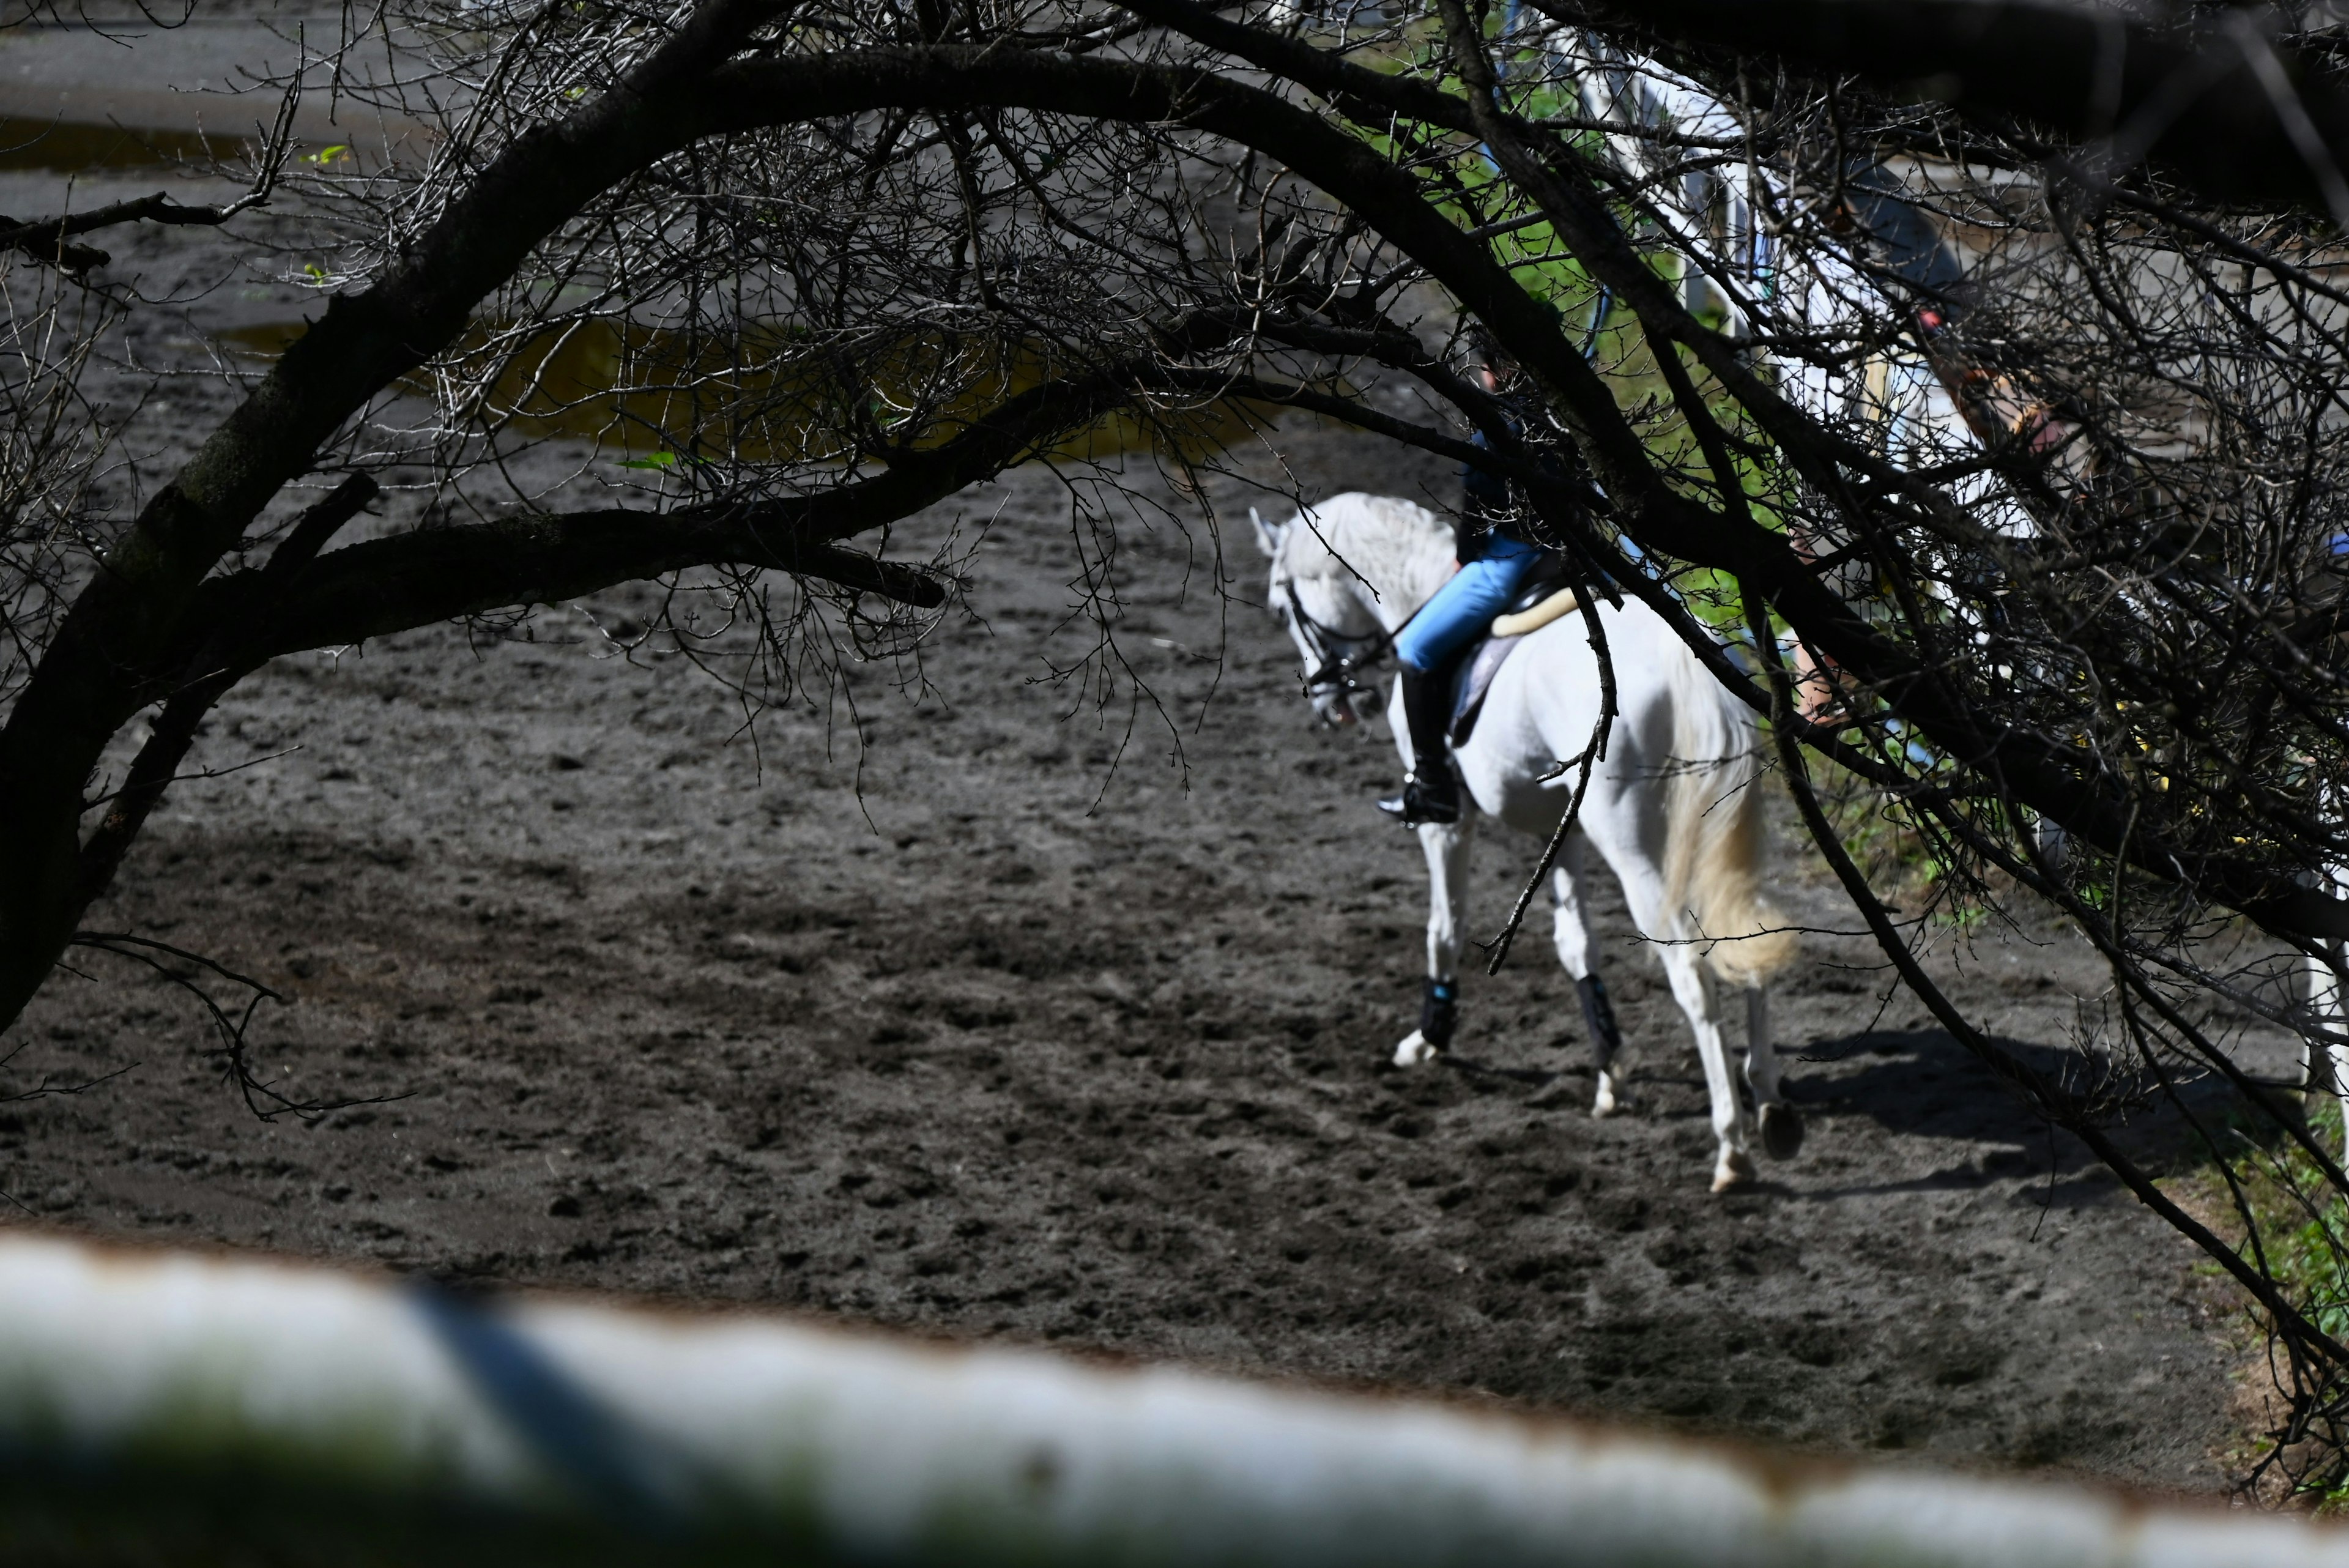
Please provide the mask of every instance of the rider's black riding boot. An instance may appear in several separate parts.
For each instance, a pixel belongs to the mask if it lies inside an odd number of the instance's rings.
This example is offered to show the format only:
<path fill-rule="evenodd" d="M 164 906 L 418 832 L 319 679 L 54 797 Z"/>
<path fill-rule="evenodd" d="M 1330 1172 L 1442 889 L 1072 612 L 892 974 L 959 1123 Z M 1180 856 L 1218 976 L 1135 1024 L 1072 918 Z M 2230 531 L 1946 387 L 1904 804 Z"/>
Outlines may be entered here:
<path fill-rule="evenodd" d="M 1408 826 L 1453 824 L 1460 818 L 1459 789 L 1450 758 L 1447 733 L 1451 691 L 1448 667 L 1423 674 L 1405 667 L 1402 672 L 1402 702 L 1414 763 L 1400 794 L 1379 800 L 1378 807 Z"/>

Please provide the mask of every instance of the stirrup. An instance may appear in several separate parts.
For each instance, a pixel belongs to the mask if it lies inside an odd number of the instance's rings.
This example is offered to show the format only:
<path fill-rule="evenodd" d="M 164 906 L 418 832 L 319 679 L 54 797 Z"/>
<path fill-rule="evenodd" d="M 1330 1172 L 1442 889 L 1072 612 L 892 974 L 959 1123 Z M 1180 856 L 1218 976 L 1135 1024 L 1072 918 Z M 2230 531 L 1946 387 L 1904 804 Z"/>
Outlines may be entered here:
<path fill-rule="evenodd" d="M 1376 807 L 1411 829 L 1424 825 L 1449 826 L 1458 822 L 1461 813 L 1457 784 L 1447 778 L 1435 784 L 1412 774 L 1398 794 L 1379 799 Z"/>

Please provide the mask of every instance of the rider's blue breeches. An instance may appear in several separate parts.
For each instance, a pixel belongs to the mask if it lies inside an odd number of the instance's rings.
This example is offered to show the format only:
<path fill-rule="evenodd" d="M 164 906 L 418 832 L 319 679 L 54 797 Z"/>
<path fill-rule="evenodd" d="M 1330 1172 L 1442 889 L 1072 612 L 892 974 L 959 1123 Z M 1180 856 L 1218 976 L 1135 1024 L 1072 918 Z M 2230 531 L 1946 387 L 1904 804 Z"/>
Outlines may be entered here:
<path fill-rule="evenodd" d="M 1423 675 L 1443 666 L 1509 607 L 1543 554 L 1534 545 L 1497 535 L 1488 539 L 1484 554 L 1457 571 L 1396 634 L 1392 647 L 1399 662 Z"/>

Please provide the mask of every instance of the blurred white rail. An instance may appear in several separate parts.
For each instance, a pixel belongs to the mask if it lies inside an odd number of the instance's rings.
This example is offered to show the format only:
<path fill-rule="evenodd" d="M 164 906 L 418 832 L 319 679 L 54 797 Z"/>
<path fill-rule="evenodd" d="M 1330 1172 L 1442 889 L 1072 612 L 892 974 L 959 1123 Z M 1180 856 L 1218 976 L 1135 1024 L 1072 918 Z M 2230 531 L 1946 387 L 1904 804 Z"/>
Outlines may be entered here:
<path fill-rule="evenodd" d="M 2349 1534 L 2251 1513 L 2176 1507 L 2095 1490 L 1874 1468 L 1775 1461 L 1755 1451 L 1464 1409 L 1007 1350 L 956 1348 L 743 1316 L 677 1316 L 544 1297 L 479 1303 L 373 1278 L 214 1255 L 114 1250 L 22 1234 L 0 1237 L 0 1475 L 35 1507 L 0 1502 L 0 1553 L 28 1530 L 82 1542 L 134 1529 L 142 1500 L 202 1499 L 216 1549 L 244 1528 L 280 1529 L 305 1495 L 339 1500 L 309 1511 L 305 1561 L 408 1561 L 381 1521 L 452 1532 L 497 1535 L 499 1562 L 533 1561 L 532 1540 L 591 1540 L 667 1563 L 703 1555 L 871 1563 L 1464 1564 L 1834 1565 L 2349 1564 Z M 78 1521 L 40 1523 L 38 1500 L 71 1495 Z"/>

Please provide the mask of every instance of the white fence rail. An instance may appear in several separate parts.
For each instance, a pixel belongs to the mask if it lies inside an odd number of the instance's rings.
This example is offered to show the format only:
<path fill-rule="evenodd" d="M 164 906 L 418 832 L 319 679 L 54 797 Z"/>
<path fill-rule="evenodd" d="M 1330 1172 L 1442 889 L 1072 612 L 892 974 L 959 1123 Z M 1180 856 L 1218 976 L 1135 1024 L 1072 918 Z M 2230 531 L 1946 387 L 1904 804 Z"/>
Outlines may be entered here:
<path fill-rule="evenodd" d="M 1462 1408 L 1009 1350 L 946 1346 L 743 1315 L 677 1316 L 545 1296 L 486 1302 L 359 1275 L 213 1255 L 106 1249 L 24 1234 L 0 1237 L 0 1558 L 84 1561 L 523 1562 L 564 1560 L 1085 1563 L 1745 1565 L 2349 1565 L 2349 1535 L 2298 1521 L 2073 1488 L 1889 1469 L 1779 1460 L 1756 1451 Z"/>

